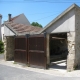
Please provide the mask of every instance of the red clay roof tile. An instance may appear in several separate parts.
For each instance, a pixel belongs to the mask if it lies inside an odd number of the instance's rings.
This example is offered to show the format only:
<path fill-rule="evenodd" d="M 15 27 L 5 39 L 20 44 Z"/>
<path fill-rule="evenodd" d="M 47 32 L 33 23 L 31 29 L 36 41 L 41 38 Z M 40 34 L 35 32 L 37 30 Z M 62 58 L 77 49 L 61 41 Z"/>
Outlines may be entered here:
<path fill-rule="evenodd" d="M 15 31 L 19 33 L 30 32 L 37 32 L 41 30 L 43 29 L 39 27 L 29 26 L 28 26 L 24 24 L 15 23 L 11 22 L 5 22 L 12 27 Z"/>

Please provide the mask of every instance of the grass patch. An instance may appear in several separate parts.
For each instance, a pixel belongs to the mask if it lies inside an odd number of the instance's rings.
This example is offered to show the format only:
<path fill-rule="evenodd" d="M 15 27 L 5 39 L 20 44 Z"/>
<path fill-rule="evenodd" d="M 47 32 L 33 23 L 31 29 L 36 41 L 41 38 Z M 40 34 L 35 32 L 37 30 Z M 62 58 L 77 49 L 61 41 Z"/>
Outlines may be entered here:
<path fill-rule="evenodd" d="M 4 44 L 0 39 L 0 54 L 4 53 Z"/>

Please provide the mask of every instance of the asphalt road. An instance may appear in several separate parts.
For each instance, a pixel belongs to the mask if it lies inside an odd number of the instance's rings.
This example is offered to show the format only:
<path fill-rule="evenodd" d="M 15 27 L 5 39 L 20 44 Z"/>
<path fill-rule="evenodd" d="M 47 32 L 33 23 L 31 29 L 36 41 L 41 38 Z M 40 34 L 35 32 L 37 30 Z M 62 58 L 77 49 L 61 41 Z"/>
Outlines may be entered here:
<path fill-rule="evenodd" d="M 61 77 L 63 78 L 59 77 L 58 77 L 51 75 L 40 73 L 30 71 L 17 68 L 7 66 L 3 65 L 0 64 L 0 80 L 71 80 L 71 77 L 70 79 L 68 78 L 67 78 Z M 78 78 L 74 79 L 74 77 L 72 80 L 80 80 L 80 79 L 76 79 Z"/>

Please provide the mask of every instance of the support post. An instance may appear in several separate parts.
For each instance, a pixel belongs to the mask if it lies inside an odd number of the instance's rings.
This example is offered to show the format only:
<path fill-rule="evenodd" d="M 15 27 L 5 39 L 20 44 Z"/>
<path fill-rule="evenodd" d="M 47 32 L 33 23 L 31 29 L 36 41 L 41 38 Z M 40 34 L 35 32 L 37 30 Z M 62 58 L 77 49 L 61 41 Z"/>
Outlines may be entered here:
<path fill-rule="evenodd" d="M 50 39 L 49 34 L 46 34 L 47 40 L 47 46 L 46 44 L 47 48 L 46 50 L 47 54 L 47 65 L 51 64 L 50 63 L 50 56 L 49 45 L 49 41 Z"/>

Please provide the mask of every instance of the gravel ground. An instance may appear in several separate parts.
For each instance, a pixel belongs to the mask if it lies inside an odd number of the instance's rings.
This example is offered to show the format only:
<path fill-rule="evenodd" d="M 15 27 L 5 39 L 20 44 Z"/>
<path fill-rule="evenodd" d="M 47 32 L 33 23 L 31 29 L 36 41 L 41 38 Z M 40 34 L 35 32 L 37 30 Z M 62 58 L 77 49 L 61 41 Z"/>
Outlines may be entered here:
<path fill-rule="evenodd" d="M 31 71 L 39 73 L 43 73 L 49 75 L 61 77 L 80 77 L 80 70 L 79 69 L 71 72 L 68 72 L 66 71 L 65 62 L 61 63 L 57 65 L 55 65 L 47 70 L 43 69 L 34 68 L 28 67 L 27 66 L 27 65 L 20 63 L 14 63 L 14 61 L 6 61 L 4 60 L 4 56 L 0 54 L 0 64 L 3 65 L 4 65 L 16 68 L 25 70 L 30 71 Z M 59 68 L 60 66 L 61 68 Z M 61 67 L 61 66 L 62 66 L 63 67 Z M 0 78 L 0 80 L 1 80 L 1 79 Z"/>

